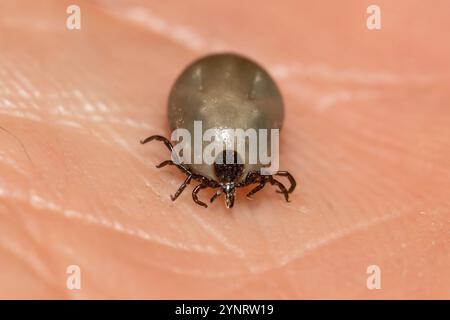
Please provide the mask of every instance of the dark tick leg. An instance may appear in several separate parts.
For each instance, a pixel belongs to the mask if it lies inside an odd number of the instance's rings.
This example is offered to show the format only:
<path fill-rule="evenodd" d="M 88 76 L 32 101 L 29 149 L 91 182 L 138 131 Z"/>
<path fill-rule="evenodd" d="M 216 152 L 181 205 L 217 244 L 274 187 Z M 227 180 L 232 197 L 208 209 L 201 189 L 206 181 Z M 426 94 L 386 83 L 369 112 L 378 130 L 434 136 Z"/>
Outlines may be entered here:
<path fill-rule="evenodd" d="M 191 182 L 192 178 L 192 175 L 189 175 L 181 185 L 173 196 L 171 194 L 171 200 L 174 201 L 178 198 L 179 195 L 183 192 L 187 185 Z"/>
<path fill-rule="evenodd" d="M 166 160 L 155 166 L 158 168 L 161 168 L 167 165 L 173 165 L 175 166 L 188 175 L 190 175 L 192 174 L 187 168 L 182 165 L 175 163 L 171 160 Z"/>
<path fill-rule="evenodd" d="M 216 198 L 222 194 L 222 190 L 220 188 L 212 197 L 210 200 L 211 204 L 214 200 L 215 201 Z"/>
<path fill-rule="evenodd" d="M 198 199 L 198 194 L 200 190 L 205 188 L 208 187 L 208 186 L 202 183 L 198 185 L 197 185 L 192 192 L 192 197 L 195 203 L 206 208 L 207 208 L 207 205 L 203 202 Z"/>
<path fill-rule="evenodd" d="M 287 177 L 291 185 L 287 191 L 288 193 L 292 193 L 294 190 L 296 186 L 296 181 L 292 175 L 287 171 L 278 171 L 275 175 L 286 177 Z M 277 192 L 282 193 L 281 191 L 277 191 Z"/>
<path fill-rule="evenodd" d="M 201 183 L 195 187 L 192 193 L 192 195 L 194 202 L 206 208 L 208 206 L 198 199 L 198 192 L 202 189 L 209 187 L 210 188 L 217 188 L 220 186 L 217 182 L 206 177 L 192 172 L 184 165 L 182 163 L 178 163 L 171 160 L 165 160 L 155 167 L 160 168 L 170 165 L 175 166 L 188 176 L 180 186 L 174 195 L 171 196 L 172 201 L 175 201 L 184 190 L 189 183 L 193 180 L 199 181 Z M 141 145 L 154 140 L 162 141 L 169 150 L 172 155 L 176 157 L 173 146 L 170 141 L 166 138 L 162 136 L 158 135 L 153 135 L 141 141 Z"/>
<path fill-rule="evenodd" d="M 158 135 L 154 135 L 140 141 L 141 145 L 154 140 L 161 141 L 162 141 L 169 150 L 173 156 L 173 157 L 177 158 L 174 160 L 179 160 L 176 154 L 173 150 L 175 149 L 174 148 L 170 141 L 166 138 L 162 136 Z M 187 174 L 190 174 L 190 171 L 186 169 L 183 165 L 176 163 L 171 160 L 166 160 L 155 167 L 160 168 L 161 168 L 167 165 L 174 165 Z"/>
<path fill-rule="evenodd" d="M 154 140 L 161 141 L 164 143 L 171 153 L 172 153 L 173 149 L 173 146 L 170 141 L 166 138 L 162 136 L 158 135 L 154 135 L 140 141 L 141 144 L 145 144 L 146 143 Z"/>
<path fill-rule="evenodd" d="M 251 196 L 259 191 L 264 188 L 264 187 L 266 183 L 266 181 L 264 180 L 262 181 L 261 181 L 259 185 L 258 185 L 249 192 L 247 193 L 246 197 L 251 200 L 252 200 Z"/>
<path fill-rule="evenodd" d="M 291 184 L 290 188 L 288 189 L 279 181 L 275 179 L 272 175 L 263 175 L 259 172 L 250 172 L 247 176 L 245 180 L 242 184 L 238 185 L 238 187 L 242 187 L 256 183 L 259 184 L 254 188 L 247 194 L 247 198 L 251 199 L 250 197 L 254 194 L 263 189 L 266 183 L 268 182 L 278 187 L 279 190 L 277 190 L 278 193 L 282 193 L 284 196 L 286 201 L 289 202 L 289 193 L 295 189 L 296 183 L 294 178 L 288 172 L 284 171 L 280 171 L 275 174 L 276 175 L 288 177 Z"/>
<path fill-rule="evenodd" d="M 289 193 L 288 191 L 282 183 L 275 179 L 271 176 L 267 176 L 269 177 L 268 180 L 272 185 L 275 185 L 279 187 L 280 191 L 276 191 L 283 194 L 285 198 L 286 202 L 289 202 Z"/>
<path fill-rule="evenodd" d="M 160 163 L 161 164 L 156 165 L 156 168 L 161 168 L 166 166 L 167 165 L 175 165 L 172 160 L 166 160 Z"/>

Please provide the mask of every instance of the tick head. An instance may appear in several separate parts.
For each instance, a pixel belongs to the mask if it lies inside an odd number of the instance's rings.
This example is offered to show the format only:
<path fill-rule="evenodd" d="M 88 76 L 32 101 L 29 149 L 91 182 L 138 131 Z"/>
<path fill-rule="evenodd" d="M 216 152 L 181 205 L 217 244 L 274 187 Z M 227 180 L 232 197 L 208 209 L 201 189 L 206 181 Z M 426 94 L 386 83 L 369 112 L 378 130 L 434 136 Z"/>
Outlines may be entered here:
<path fill-rule="evenodd" d="M 242 175 L 244 170 L 244 165 L 236 151 L 230 150 L 225 150 L 220 154 L 218 155 L 214 164 L 214 170 L 219 182 L 221 185 L 221 189 L 225 195 L 225 201 L 227 208 L 232 208 L 234 204 L 235 192 L 235 185 L 238 181 Z"/>
<path fill-rule="evenodd" d="M 218 155 L 215 161 L 214 166 L 214 170 L 219 182 L 222 184 L 229 183 L 231 182 L 236 183 L 242 175 L 244 169 L 244 165 L 241 159 L 236 151 L 230 150 L 225 150 L 220 154 Z"/>
<path fill-rule="evenodd" d="M 225 203 L 227 208 L 232 208 L 234 204 L 235 194 L 235 188 L 234 183 L 227 183 L 222 185 L 222 189 L 225 194 Z"/>

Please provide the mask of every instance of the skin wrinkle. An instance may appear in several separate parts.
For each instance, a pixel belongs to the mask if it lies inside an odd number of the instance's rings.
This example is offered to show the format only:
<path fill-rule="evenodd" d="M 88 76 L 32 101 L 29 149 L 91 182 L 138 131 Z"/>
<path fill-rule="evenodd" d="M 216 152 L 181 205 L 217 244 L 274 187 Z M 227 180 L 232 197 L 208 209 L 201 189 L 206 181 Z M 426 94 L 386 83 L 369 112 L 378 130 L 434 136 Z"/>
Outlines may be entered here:
<path fill-rule="evenodd" d="M 12 198 L 19 201 L 23 201 L 31 204 L 35 208 L 39 210 L 47 210 L 61 214 L 67 218 L 79 220 L 83 222 L 100 226 L 122 233 L 142 239 L 154 242 L 161 245 L 165 245 L 173 249 L 192 251 L 211 254 L 218 254 L 218 252 L 213 250 L 210 248 L 206 251 L 202 248 L 194 246 L 190 247 L 183 244 L 170 242 L 168 239 L 149 234 L 139 229 L 134 230 L 126 228 L 121 225 L 116 221 L 109 221 L 97 218 L 94 214 L 84 212 L 80 212 L 70 209 L 62 209 L 61 205 L 55 203 L 47 200 L 32 192 L 28 200 L 26 196 L 17 191 L 10 192 L 3 188 L 0 188 L 0 197 L 7 199 Z"/>
<path fill-rule="evenodd" d="M 28 174 L 23 168 L 18 166 L 14 161 L 12 158 L 7 158 L 0 154 L 0 162 L 1 162 L 6 165 L 11 169 L 23 176 L 25 176 Z"/>
<path fill-rule="evenodd" d="M 231 243 L 229 241 L 218 229 L 213 229 L 212 230 L 211 225 L 207 224 L 205 220 L 201 219 L 199 215 L 194 213 L 191 217 L 195 220 L 200 227 L 205 231 L 214 239 L 218 242 L 225 248 L 235 255 L 236 257 L 241 259 L 245 258 L 245 254 L 244 251 L 240 249 Z"/>
<path fill-rule="evenodd" d="M 243 280 L 243 281 L 235 283 L 233 287 L 228 290 L 224 290 L 218 297 L 223 298 L 221 299 L 226 299 L 242 292 L 246 293 L 243 299 L 255 299 L 255 297 L 252 291 L 244 288 L 254 281 L 256 277 L 252 278 Z M 288 299 L 290 296 L 288 290 L 284 289 L 282 290 L 277 290 L 271 291 L 273 299 Z M 274 282 L 270 282 L 267 277 L 262 277 L 260 281 L 261 283 L 265 283 L 267 287 L 273 287 Z M 260 299 L 264 299 L 264 293 Z M 270 290 L 266 290 L 267 293 Z M 260 298 L 259 296 L 256 298 Z"/>
<path fill-rule="evenodd" d="M 351 134 L 355 134 L 362 135 L 368 138 L 372 139 L 376 139 L 384 144 L 388 143 L 392 145 L 397 149 L 401 148 L 404 149 L 403 145 L 393 139 L 388 139 L 380 140 L 384 138 L 375 133 L 373 133 L 364 128 L 356 127 L 353 128 L 348 127 L 339 129 L 345 129 L 351 133 Z M 366 152 L 370 152 L 372 155 L 381 157 L 385 160 L 389 159 L 393 162 L 395 162 L 396 158 L 393 158 L 392 152 L 383 152 L 383 149 L 379 148 L 373 148 L 371 144 L 357 144 L 358 148 L 364 148 Z M 411 160 L 418 161 L 422 161 L 419 157 L 414 157 L 411 154 Z M 355 142 L 353 141 L 350 135 L 348 141 L 356 146 Z M 449 173 L 446 170 L 445 173 Z"/>
<path fill-rule="evenodd" d="M 366 226 L 365 222 L 361 224 L 356 224 L 355 227 L 355 231 L 357 231 L 362 228 Z M 385 218 L 381 217 L 382 218 L 377 218 L 373 221 L 370 223 L 373 223 L 384 222 Z M 393 181 L 390 180 L 386 178 L 385 180 L 385 184 L 386 183 L 393 185 Z M 326 238 L 327 240 L 326 236 L 324 239 L 320 239 L 319 238 L 318 243 L 322 243 L 323 242 L 327 243 Z M 331 238 L 333 239 L 336 235 L 333 235 Z M 345 236 L 345 232 L 341 235 L 344 236 Z M 394 189 L 394 186 L 392 186 L 392 189 Z M 404 197 L 403 194 L 401 197 L 405 198 Z M 406 209 L 405 209 L 401 211 L 406 211 Z M 350 138 L 349 141 L 351 141 Z M 371 180 L 369 179 L 368 179 L 369 181 Z M 368 145 L 363 145 L 366 146 Z M 396 216 L 395 214 L 394 217 Z M 385 219 L 388 220 L 390 219 Z M 310 245 L 305 245 L 308 246 Z M 374 189 L 373 191 L 375 191 Z M 339 233 L 338 235 L 340 235 Z M 381 221 L 378 221 L 379 220 Z"/>
<path fill-rule="evenodd" d="M 206 223 L 200 216 L 195 213 L 194 212 L 192 216 L 203 229 L 216 240 L 224 247 L 230 251 L 237 259 L 241 259 L 245 263 L 247 270 L 251 273 L 256 274 L 261 273 L 271 268 L 272 268 L 269 263 L 269 267 L 257 265 L 253 265 L 245 260 L 246 253 L 235 245 L 230 243 L 228 239 L 221 233 L 220 233 L 218 229 L 212 229 L 211 226 Z"/>
<path fill-rule="evenodd" d="M 282 78 L 288 93 L 296 97 L 299 102 L 307 101 L 307 103 L 301 103 L 314 108 L 311 109 L 321 112 L 327 112 L 331 107 L 338 106 L 342 106 L 345 102 L 362 101 L 370 101 L 374 99 L 379 99 L 383 97 L 381 90 L 374 90 L 360 89 L 356 88 L 352 90 L 345 89 L 331 90 L 320 90 L 315 86 L 309 85 L 307 81 L 294 81 L 290 79 L 286 79 Z"/>
<path fill-rule="evenodd" d="M 19 260 L 25 265 L 41 276 L 45 274 L 45 269 L 44 264 L 39 261 L 34 254 L 31 254 L 27 251 L 22 249 L 15 243 L 10 242 L 0 241 L 0 245 L 2 246 L 4 250 L 8 252 Z M 22 234 L 26 234 L 23 231 Z M 22 227 L 22 225 L 19 226 Z"/>
<path fill-rule="evenodd" d="M 88 119 L 94 122 L 109 122 L 128 126 L 133 127 L 137 127 L 149 130 L 152 128 L 145 123 L 135 123 L 132 119 L 128 118 L 122 120 L 118 118 L 110 118 L 106 120 L 96 115 L 91 116 L 87 116 L 83 113 L 77 112 L 77 109 L 72 109 L 73 116 L 82 120 Z M 21 85 L 26 84 L 30 84 L 34 93 L 33 96 L 37 97 L 41 96 L 40 92 L 31 85 L 31 81 L 28 79 L 21 73 L 13 69 L 13 67 L 9 67 L 5 70 L 9 70 L 10 76 L 17 76 L 18 74 L 21 81 Z M 93 112 L 92 108 L 92 104 L 97 104 L 98 102 L 94 100 L 91 101 L 85 98 L 80 90 L 75 89 L 73 92 L 74 97 L 80 101 L 84 106 L 88 105 L 90 106 L 89 110 L 85 108 L 85 110 L 88 114 Z M 23 115 L 28 118 L 37 121 L 41 121 L 41 118 L 34 114 L 28 112 L 24 113 L 20 112 L 13 112 L 12 114 L 19 116 Z M 20 97 L 24 95 L 19 93 L 23 91 L 22 87 L 12 80 L 8 80 L 13 83 L 14 91 L 17 92 Z M 58 90 L 53 97 L 56 100 L 60 98 L 60 93 L 59 95 Z M 56 81 L 53 82 L 55 88 L 61 87 L 57 81 Z M 69 96 L 66 95 L 65 98 L 72 98 L 69 94 Z M 12 60 L 13 62 L 6 65 L 10 65 L 15 62 Z M 66 116 L 70 116 L 67 113 Z M 64 90 L 58 89 L 60 91 Z"/>
<path fill-rule="evenodd" d="M 327 172 L 326 175 L 328 178 L 328 180 L 332 180 L 336 178 L 332 176 L 329 176 L 335 174 L 336 170 L 334 168 L 331 172 Z M 372 194 L 373 193 L 368 191 L 377 191 L 374 189 L 375 190 L 370 190 L 370 188 L 376 188 L 369 184 L 364 186 L 368 194 Z M 332 189 L 327 190 L 327 186 L 322 186 L 322 190 L 323 190 L 325 195 L 333 193 Z M 364 168 L 364 164 L 360 163 L 356 163 L 352 165 L 354 166 Z M 357 204 L 358 202 L 354 200 L 357 198 L 353 197 L 352 202 L 352 203 Z M 368 181 L 372 180 L 370 178 L 366 176 L 364 180 Z M 350 179 L 355 179 L 358 177 L 351 176 L 347 178 Z M 369 171 L 368 173 L 366 168 L 364 171 L 366 175 L 371 172 Z M 365 207 L 361 205 L 358 205 L 359 209 L 363 207 Z M 349 194 L 352 194 L 351 190 L 349 190 Z M 367 202 L 367 198 L 363 200 Z"/>
<path fill-rule="evenodd" d="M 279 262 L 276 264 L 259 272 L 263 274 L 270 271 L 281 269 L 298 260 L 306 258 L 308 254 L 310 254 L 317 250 L 321 249 L 334 243 L 340 241 L 354 233 L 358 233 L 364 231 L 368 232 L 369 229 L 378 225 L 387 223 L 394 219 L 398 219 L 404 216 L 405 213 L 394 213 L 373 219 L 367 222 L 356 224 L 342 231 L 330 234 L 323 238 L 315 242 L 305 244 L 305 250 L 296 253 L 292 256 L 287 256 L 279 258 Z M 251 283 L 257 277 L 253 277 L 240 284 L 236 287 L 226 292 L 230 294 L 239 289 L 243 289 L 245 285 Z M 282 272 L 282 269 L 276 272 Z M 267 279 L 263 277 L 259 279 Z"/>
<path fill-rule="evenodd" d="M 145 265 L 149 264 L 153 267 L 156 267 L 162 270 L 171 272 L 171 273 L 194 278 L 203 278 L 203 277 L 211 279 L 219 279 L 223 278 L 234 277 L 241 274 L 238 272 L 232 272 L 227 270 L 227 272 L 216 272 L 213 270 L 198 270 L 179 267 L 175 265 L 169 263 L 157 262 L 154 260 L 149 261 L 145 259 Z M 206 254 L 211 254 L 210 252 Z M 142 261 L 139 262 L 142 263 Z"/>
<path fill-rule="evenodd" d="M 40 281 L 52 288 L 53 292 L 62 292 L 62 290 L 55 284 L 55 280 L 51 281 L 48 275 L 50 274 L 49 261 L 42 258 L 42 253 L 37 250 L 37 240 L 32 238 L 31 234 L 25 232 L 21 232 L 25 237 L 32 242 L 33 248 L 36 250 L 32 250 L 32 255 L 29 251 L 30 247 L 28 244 L 26 250 L 22 250 L 10 242 L 6 244 L 4 241 L 0 241 L 0 246 L 2 246 L 4 250 L 8 252 L 22 264 L 33 273 L 37 275 Z M 22 220 L 22 224 L 18 226 L 22 229 L 24 229 L 24 224 Z M 14 208 L 10 208 L 10 211 L 14 211 Z M 0 192 L 0 197 L 4 194 Z M 21 219 L 19 214 L 17 219 Z"/>
<path fill-rule="evenodd" d="M 183 269 L 170 265 L 158 263 L 153 263 L 153 266 L 163 269 L 169 270 L 172 272 L 188 276 L 197 277 L 201 276 L 211 278 L 220 278 L 239 275 L 237 273 L 233 273 L 229 272 L 225 274 L 221 273 L 213 273 L 215 272 L 206 273 L 203 271 L 198 271 Z M 42 266 L 40 268 L 36 268 L 37 266 L 42 265 L 38 260 L 34 260 L 33 262 L 29 262 L 27 266 L 34 266 L 35 273 L 39 275 L 41 279 L 49 279 L 48 275 L 50 274 L 48 269 L 45 273 Z M 21 260 L 23 262 L 30 260 L 25 257 L 31 257 L 25 254 L 19 255 L 15 249 L 8 247 L 4 247 L 5 250 L 7 250 Z M 136 236 L 136 233 L 127 230 L 121 226 L 116 225 L 117 222 L 115 222 L 113 230 L 121 232 L 132 236 Z M 41 209 L 47 209 L 51 208 L 52 211 L 57 211 L 58 206 L 52 203 L 48 203 L 45 208 L 45 204 Z M 72 217 L 73 219 L 75 214 L 79 218 L 84 215 L 77 212 L 72 212 Z M 147 236 L 142 237 L 146 240 L 149 240 Z M 41 261 L 46 262 L 42 258 Z M 106 226 L 109 224 L 102 224 Z M 39 201 L 43 201 L 40 198 Z M 141 231 L 139 229 L 138 233 Z M 207 253 L 211 254 L 212 252 Z"/>
<path fill-rule="evenodd" d="M 83 128 L 81 124 L 77 122 L 69 120 L 59 120 L 58 119 L 57 124 L 67 127 L 72 127 L 80 129 Z"/>
<path fill-rule="evenodd" d="M 364 222 L 354 224 L 348 228 L 335 233 L 329 234 L 318 240 L 310 243 L 306 243 L 303 251 L 294 253 L 293 256 L 289 256 L 281 257 L 279 264 L 277 264 L 277 268 L 285 266 L 290 263 L 297 259 L 301 259 L 307 254 L 314 251 L 331 244 L 334 242 L 339 241 L 343 238 L 347 237 L 353 233 L 360 232 L 363 230 L 367 231 L 371 227 L 388 222 L 393 219 L 397 219 L 403 215 L 395 212 L 390 214 L 380 217 Z"/>
<path fill-rule="evenodd" d="M 142 156 L 137 152 L 136 152 L 123 140 L 119 137 L 116 136 L 116 139 L 112 139 L 106 140 L 104 141 L 115 141 L 117 145 L 118 145 L 126 151 L 135 159 L 139 161 L 141 164 L 146 166 L 152 169 L 153 170 L 155 165 L 148 161 L 150 159 L 147 159 Z M 157 190 L 159 189 L 154 188 L 152 184 L 147 181 L 144 176 L 141 176 L 142 180 L 147 187 L 162 201 L 167 203 L 171 203 L 169 201 L 169 197 L 163 197 L 159 191 Z M 170 183 L 173 187 L 175 191 L 178 186 L 179 186 L 179 181 L 177 180 L 171 180 Z M 118 139 L 123 142 L 118 142 L 117 138 Z"/>
<path fill-rule="evenodd" d="M 138 6 L 128 7 L 130 6 L 125 6 L 125 8 L 110 8 L 110 11 L 117 17 L 131 22 L 132 23 L 136 23 L 144 27 L 148 30 L 154 33 L 159 34 L 192 51 L 203 51 L 207 50 L 206 45 L 206 41 L 197 34 L 193 33 L 188 27 L 177 25 L 171 25 L 159 17 L 154 15 L 146 8 Z"/>
<path fill-rule="evenodd" d="M 332 68 L 326 64 L 316 65 L 307 65 L 296 62 L 288 62 L 275 65 L 268 69 L 273 71 L 273 75 L 277 80 L 290 81 L 297 77 L 305 78 L 316 77 L 321 79 L 362 84 L 371 86 L 376 85 L 417 85 L 421 86 L 450 80 L 450 74 L 439 75 L 435 74 L 424 75 L 422 74 L 412 74 L 400 75 L 391 71 L 348 70 L 341 70 Z M 135 5 L 131 7 L 126 5 L 122 9 L 120 4 L 117 9 L 103 1 L 98 1 L 108 10 L 114 13 L 118 18 L 127 19 L 132 22 L 137 23 L 147 28 L 149 31 L 160 34 L 169 38 L 191 50 L 200 52 L 216 50 L 227 46 L 222 44 L 213 46 L 206 48 L 206 41 L 198 34 L 192 33 L 189 29 L 182 37 L 178 37 L 171 31 L 180 28 L 176 25 L 172 26 L 166 21 L 150 12 L 149 8 Z"/>
<path fill-rule="evenodd" d="M 43 274 L 39 272 L 32 266 L 35 265 L 31 263 L 26 259 L 17 255 L 18 254 L 9 248 L 3 246 L 5 245 L 1 242 L 0 241 L 0 246 L 4 248 L 2 249 L 7 252 L 12 257 L 10 258 L 15 259 L 19 261 L 28 271 L 27 273 L 35 274 L 40 281 L 41 282 L 46 285 L 51 289 L 54 294 L 58 293 L 58 295 L 65 297 L 67 297 L 67 292 L 61 289 L 58 285 L 51 283 L 51 282 L 47 276 L 43 276 Z M 2 293 L 3 298 L 7 298 L 7 296 L 6 296 Z"/>
<path fill-rule="evenodd" d="M 32 99 L 40 97 L 40 93 L 31 83 L 25 76 L 22 72 L 12 67 L 13 59 L 11 63 L 4 63 L 10 59 L 8 56 L 8 60 L 4 59 L 2 65 L 7 72 L 4 73 L 6 79 L 7 78 L 9 83 L 13 83 L 13 86 L 18 95 L 27 100 L 34 100 Z M 19 83 L 13 81 L 16 77 Z M 29 91 L 25 91 L 27 87 Z M 32 92 L 32 94 L 29 93 Z"/>
<path fill-rule="evenodd" d="M 0 127 L 0 129 L 8 134 L 13 137 L 20 146 L 26 156 L 28 161 L 28 165 L 31 167 L 33 173 L 36 173 L 39 178 L 43 181 L 45 181 L 44 178 L 37 169 L 35 164 L 32 159 L 21 139 L 20 139 L 14 134 L 2 127 Z M 17 166 L 13 162 L 11 165 L 13 168 Z M 0 191 L 1 195 L 0 196 L 4 196 L 4 191 L 2 194 Z M 47 187 L 48 191 L 52 189 Z"/>
<path fill-rule="evenodd" d="M 393 164 L 399 163 L 398 157 L 393 157 L 391 153 L 387 152 L 383 152 L 383 149 L 374 147 L 370 144 L 361 144 L 357 147 L 372 155 L 385 161 L 388 160 Z M 397 150 L 404 149 L 402 145 L 397 143 L 393 140 L 382 140 L 375 134 L 368 132 L 364 130 L 359 130 L 358 133 L 365 137 L 372 139 L 376 139 L 386 145 L 386 143 L 392 144 Z M 405 149 L 403 152 L 405 157 L 406 155 L 409 161 L 414 162 L 423 163 L 425 159 L 422 159 L 414 154 Z M 436 168 L 444 174 L 448 176 L 448 171 L 442 168 Z M 351 139 L 349 136 L 348 142 L 353 143 Z"/>
<path fill-rule="evenodd" d="M 399 74 L 387 70 L 381 71 L 359 70 L 341 70 L 325 65 L 308 65 L 293 62 L 289 63 L 276 65 L 272 68 L 275 76 L 284 81 L 295 81 L 296 78 L 316 78 L 329 81 L 334 81 L 345 84 L 352 83 L 365 86 L 378 86 L 382 85 L 393 86 L 424 86 L 450 80 L 450 74 Z"/>
<path fill-rule="evenodd" d="M 53 287 L 57 286 L 56 279 L 52 279 L 52 258 L 48 256 L 46 252 L 41 250 L 39 245 L 40 239 L 33 237 L 33 233 L 27 230 L 29 232 L 23 232 L 24 236 L 30 242 L 22 253 L 23 257 L 27 256 L 29 258 L 30 265 L 34 267 L 35 271 L 39 274 L 42 279 L 46 279 L 51 285 Z M 21 224 L 23 225 L 23 229 L 25 229 L 26 223 L 22 218 Z M 32 253 L 30 256 L 30 248 Z M 21 218 L 21 216 L 18 217 Z"/>
<path fill-rule="evenodd" d="M 381 154 L 377 152 L 367 144 L 361 145 L 355 145 L 350 136 L 349 138 L 345 140 L 351 146 L 357 147 L 359 151 L 365 152 L 369 156 L 374 156 L 383 160 L 383 161 L 390 160 L 394 165 L 395 161 L 393 159 L 385 158 L 387 154 L 383 153 Z M 368 167 L 366 163 L 356 163 L 352 166 L 352 170 L 356 166 L 360 167 L 362 171 L 363 171 L 367 174 L 371 174 L 371 179 L 366 179 L 370 177 L 365 178 L 366 181 L 370 181 L 374 179 L 379 173 L 377 168 L 372 168 Z M 382 186 L 390 185 L 390 190 L 395 190 L 398 184 L 386 178 L 382 182 Z M 376 192 L 376 188 L 369 183 L 368 185 L 367 182 L 365 188 L 371 188 L 371 192 Z M 404 197 L 411 194 L 407 190 L 403 190 L 399 191 L 405 193 L 400 196 Z M 392 170 L 395 168 L 389 168 Z M 383 176 L 380 178 L 383 179 Z"/>
<path fill-rule="evenodd" d="M 1 126 L 0 125 L 0 130 L 4 132 L 8 135 L 12 137 L 20 146 L 27 158 L 29 162 L 33 165 L 33 162 L 22 141 L 15 135 L 13 133 Z M 7 162 L 10 162 L 13 167 L 18 168 L 17 166 L 9 161 Z"/>
<path fill-rule="evenodd" d="M 219 272 L 209 271 L 205 272 L 204 270 L 200 271 L 179 268 L 175 266 L 161 263 L 152 262 L 152 265 L 157 267 L 163 269 L 167 270 L 171 272 L 193 277 L 204 277 L 213 279 L 229 277 L 238 275 L 241 273 L 226 271 L 228 272 Z M 201 253 L 217 255 L 221 253 L 210 247 L 206 251 L 205 248 L 194 245 L 190 247 L 171 246 L 172 248 L 177 249 L 185 250 L 189 251 L 190 250 Z M 140 230 L 136 233 L 126 229 L 122 226 L 117 227 L 117 222 L 114 222 L 114 231 L 118 231 L 130 236 L 135 236 L 140 234 L 144 240 L 149 240 L 148 235 L 142 234 L 142 230 Z M 75 214 L 81 217 L 84 216 L 79 213 Z M 108 223 L 102 223 L 107 227 Z M 161 241 L 160 245 L 164 244 Z"/>
<path fill-rule="evenodd" d="M 95 115 L 91 116 L 87 116 L 80 113 L 72 115 L 66 114 L 63 115 L 72 118 L 76 118 L 80 120 L 88 120 L 93 122 L 97 122 L 112 123 L 122 125 L 133 128 L 138 128 L 142 129 L 151 130 L 151 127 L 143 123 L 138 123 L 131 120 L 132 119 L 125 118 L 125 120 L 121 120 L 115 117 L 109 117 L 108 120 Z M 0 109 L 0 113 L 2 113 L 20 118 L 24 118 L 38 122 L 42 121 L 43 119 L 34 113 L 15 110 L 12 111 L 8 110 Z M 62 125 L 70 124 L 68 126 L 74 126 L 81 127 L 81 124 L 73 121 L 72 119 L 68 121 L 59 121 L 58 123 Z M 58 115 L 62 115 L 57 111 L 50 111 L 51 114 Z M 4 108 L 4 104 L 0 104 L 0 108 Z"/>

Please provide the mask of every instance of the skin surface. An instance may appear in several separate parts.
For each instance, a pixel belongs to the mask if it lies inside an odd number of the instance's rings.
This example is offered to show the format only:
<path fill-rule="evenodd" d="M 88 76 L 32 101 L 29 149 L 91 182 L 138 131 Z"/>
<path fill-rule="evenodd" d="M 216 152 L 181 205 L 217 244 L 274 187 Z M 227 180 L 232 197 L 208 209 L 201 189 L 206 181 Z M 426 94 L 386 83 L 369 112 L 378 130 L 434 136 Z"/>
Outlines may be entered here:
<path fill-rule="evenodd" d="M 78 1 L 82 11 L 81 30 L 66 30 L 67 7 L 72 2 L 45 0 L 46 6 L 37 1 L 3 1 L 0 5 L 0 293 L 0 298 L 445 298 L 450 298 L 450 91 L 450 45 L 448 41 L 448 1 L 376 1 L 382 10 L 382 30 L 367 30 L 366 23 L 368 1 L 286 1 L 282 3 L 254 1 L 125 1 Z M 240 191 L 231 212 L 218 200 L 206 210 L 191 202 L 190 188 L 173 204 L 169 197 L 185 178 L 175 167 L 158 170 L 154 166 L 169 156 L 160 144 L 140 145 L 139 140 L 151 134 L 169 134 L 166 103 L 171 84 L 187 64 L 202 55 L 219 51 L 239 52 L 261 63 L 275 78 L 285 100 L 285 118 L 280 147 L 280 168 L 288 168 L 300 182 L 289 203 L 267 186 L 249 202 Z M 367 290 L 367 269 L 371 264 L 381 267 L 381 290 Z M 81 270 L 81 290 L 68 290 L 66 268 L 77 264 Z"/>

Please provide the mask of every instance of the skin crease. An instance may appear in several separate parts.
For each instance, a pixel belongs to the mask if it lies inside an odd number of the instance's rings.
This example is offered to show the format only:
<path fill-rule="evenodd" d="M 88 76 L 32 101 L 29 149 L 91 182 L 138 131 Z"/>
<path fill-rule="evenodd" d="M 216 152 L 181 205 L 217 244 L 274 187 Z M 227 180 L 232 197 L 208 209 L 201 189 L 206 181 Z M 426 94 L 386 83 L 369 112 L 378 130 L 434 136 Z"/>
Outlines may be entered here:
<path fill-rule="evenodd" d="M 47 0 L 45 6 L 33 1 L 10 1 L 0 4 L 0 189 L 0 298 L 450 298 L 450 125 L 450 68 L 448 36 L 448 1 L 376 2 L 382 9 L 382 30 L 369 31 L 366 27 L 368 1 L 345 1 L 316 4 L 311 1 L 285 1 L 281 4 L 257 1 L 172 1 L 94 2 L 78 1 L 82 11 L 82 30 L 69 31 L 65 28 L 66 8 L 71 2 Z M 286 116 L 281 136 L 280 168 L 291 172 L 300 183 L 288 203 L 269 185 L 249 202 L 240 189 L 232 211 L 225 209 L 222 198 L 205 210 L 193 203 L 190 194 L 195 184 L 189 186 L 174 204 L 170 199 L 185 177 L 174 168 L 155 169 L 155 165 L 170 156 L 162 144 L 157 142 L 142 146 L 138 141 L 152 134 L 169 135 L 165 104 L 170 87 L 183 68 L 199 56 L 217 51 L 234 51 L 250 57 L 265 67 L 278 83 L 285 102 Z M 77 264 L 81 269 L 82 290 L 66 289 L 66 267 Z M 381 290 L 367 290 L 367 269 L 371 264 L 381 267 Z M 214 191 L 202 190 L 199 199 L 208 200 Z"/>

